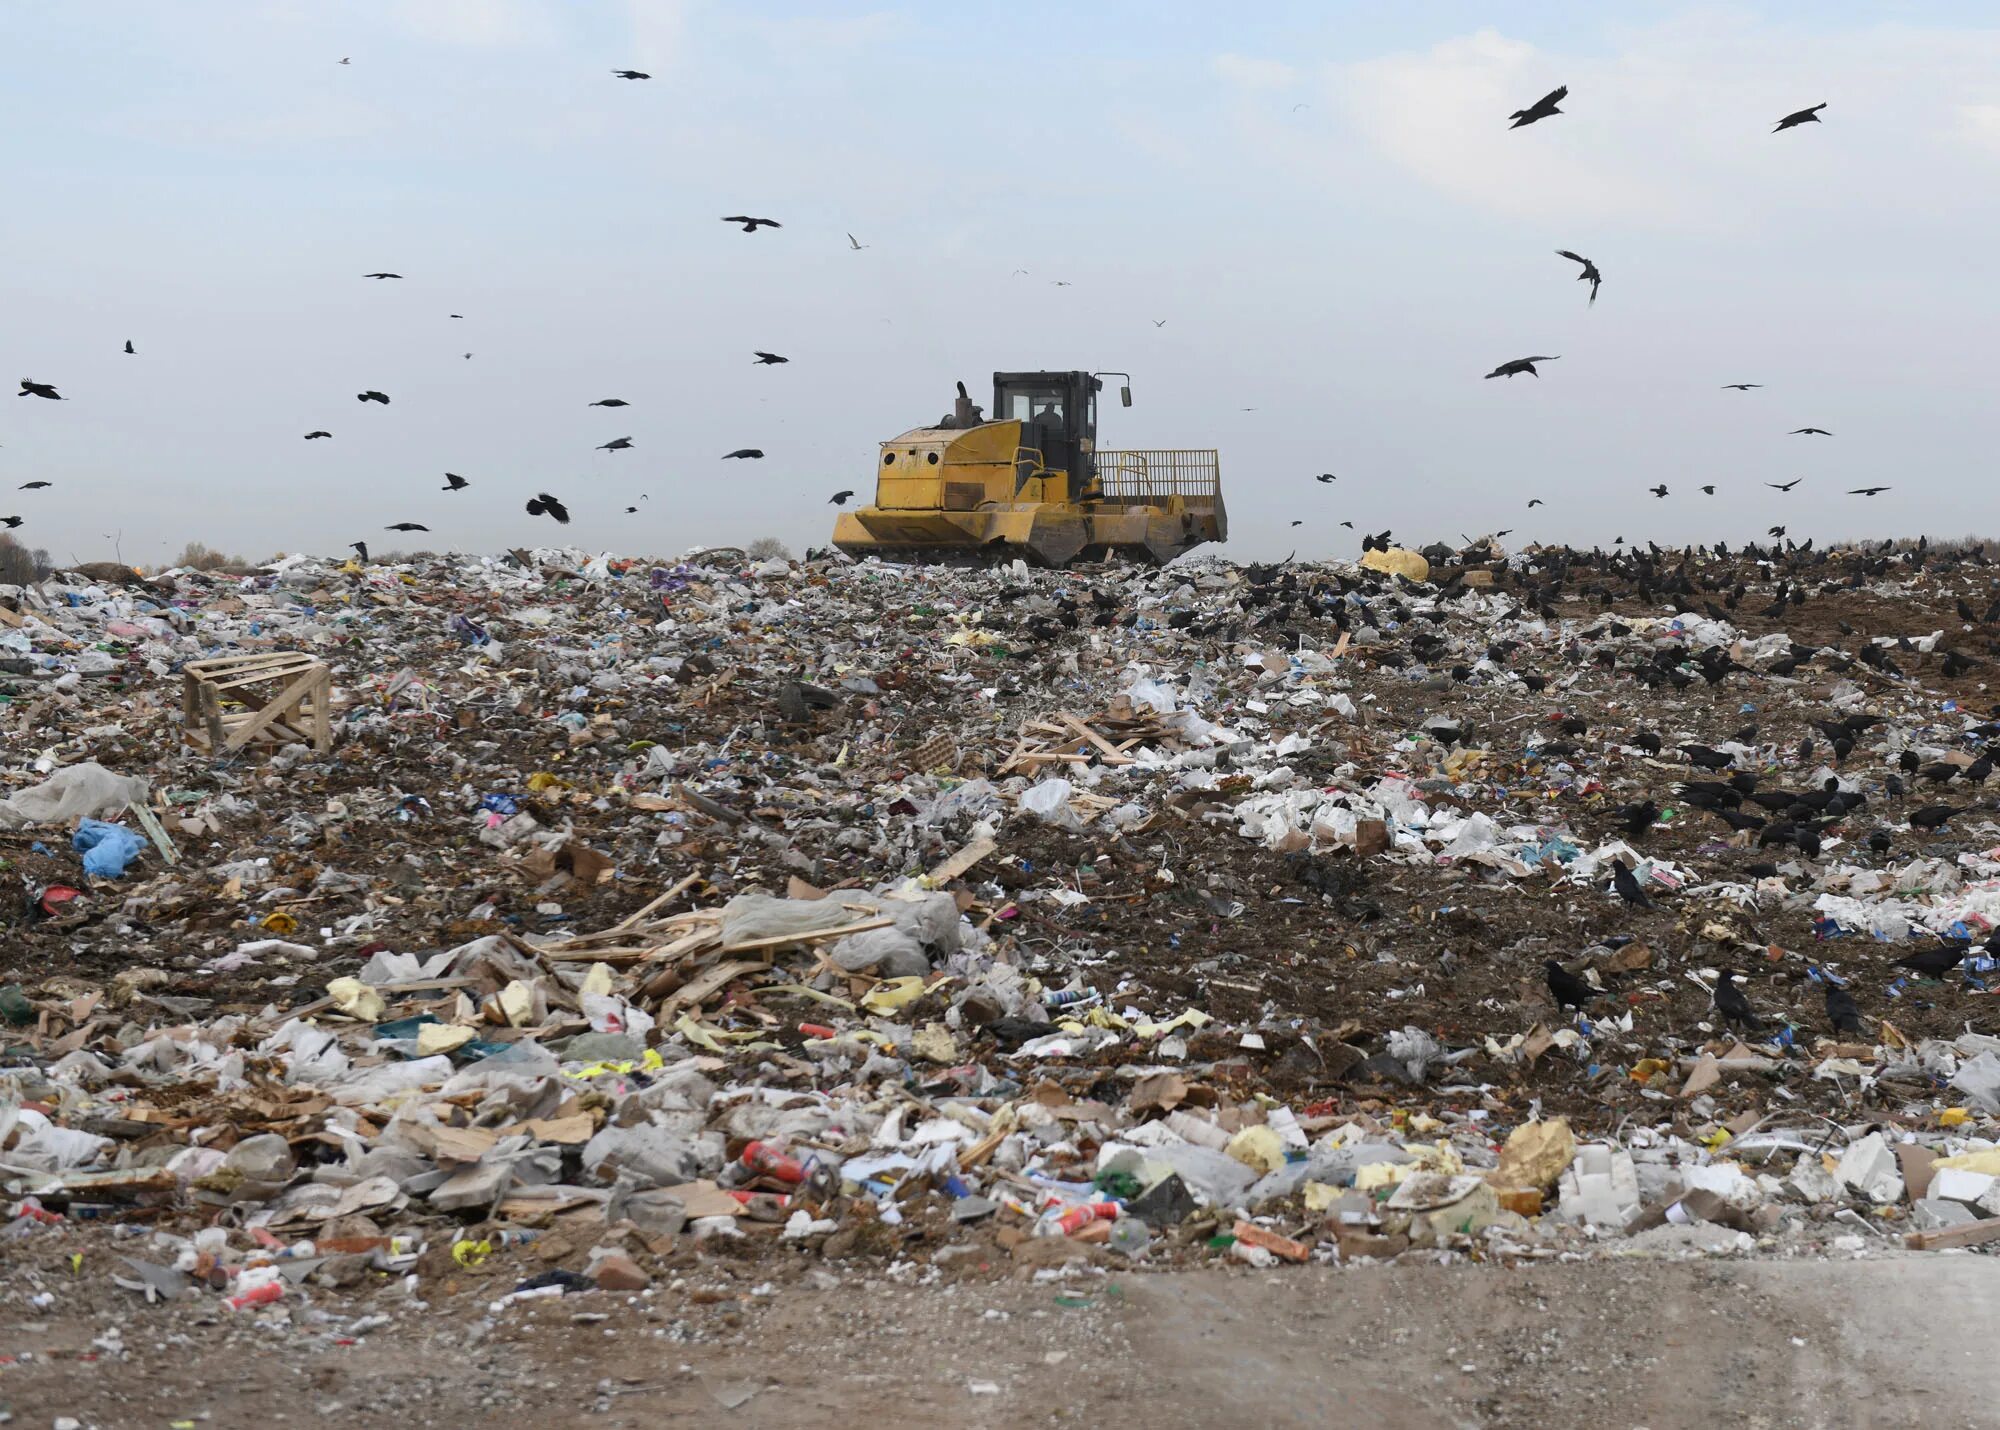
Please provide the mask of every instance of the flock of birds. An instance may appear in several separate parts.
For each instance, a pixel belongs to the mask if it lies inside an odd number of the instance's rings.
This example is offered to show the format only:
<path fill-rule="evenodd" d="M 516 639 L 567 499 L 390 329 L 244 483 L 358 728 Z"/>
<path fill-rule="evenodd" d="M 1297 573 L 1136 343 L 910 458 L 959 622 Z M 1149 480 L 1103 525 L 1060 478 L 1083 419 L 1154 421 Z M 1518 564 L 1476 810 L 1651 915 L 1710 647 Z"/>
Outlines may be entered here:
<path fill-rule="evenodd" d="M 1568 96 L 1567 86 L 1557 88 L 1526 108 L 1512 112 L 1510 128 L 1519 128 L 1565 113 L 1558 105 Z M 1595 261 L 1571 250 L 1559 248 L 1556 255 L 1579 265 L 1577 280 L 1589 284 L 1588 304 L 1594 307 L 1604 275 Z M 1560 355 L 1532 355 L 1502 362 L 1484 376 L 1488 378 L 1512 378 L 1518 375 L 1540 376 L 1537 364 L 1559 360 Z M 1772 133 L 1780 132 L 1809 123 L 1820 123 L 1819 112 L 1828 106 L 1824 102 L 1788 114 L 1779 120 Z M 1849 490 L 1848 495 L 1871 497 L 1893 489 L 1885 484 Z M 1765 384 L 1749 382 L 1722 383 L 1722 390 L 1749 392 L 1762 388 Z M 1789 435 L 1834 435 L 1828 430 L 1814 425 L 1793 429 Z M 1765 482 L 1765 486 L 1788 493 L 1804 479 L 1800 478 L 1787 483 Z M 1671 494 L 1664 482 L 1648 489 L 1656 498 L 1664 499 Z M 1710 483 L 1699 487 L 1705 495 L 1715 495 L 1716 486 Z M 1539 498 L 1528 502 L 1530 508 L 1544 504 Z"/>
<path fill-rule="evenodd" d="M 570 509 L 558 495 L 540 491 L 526 502 L 526 514 L 567 525 L 571 520 Z M 55 383 L 23 378 L 17 396 L 56 401 L 68 400 Z M 721 221 L 738 226 L 745 234 L 754 234 L 760 229 L 782 229 L 779 220 L 746 214 L 723 216 Z M 753 366 L 776 366 L 790 362 L 786 356 L 766 350 L 752 350 Z M 761 460 L 766 456 L 763 448 L 741 447 L 722 454 L 722 460 Z M 391 405 L 391 395 L 378 389 L 366 389 L 354 395 L 361 404 Z M 431 528 L 422 522 L 403 520 L 386 524 L 385 530 L 398 533 L 429 532 Z M 633 438 L 623 435 L 600 445 L 594 450 L 613 453 L 633 449 Z M 468 489 L 472 482 L 460 475 L 446 471 L 443 492 L 454 493 Z M 404 281 L 403 273 L 382 269 L 360 275 L 376 282 Z M 615 410 L 633 405 L 619 396 L 594 400 L 586 405 Z M 633 69 L 618 69 L 611 72 L 620 80 L 648 80 L 652 75 Z M 26 519 L 18 514 L 0 515 L 0 528 L 10 530 L 22 527 Z M 306 441 L 332 440 L 334 433 L 328 429 L 316 428 L 303 434 Z M 51 481 L 33 480 L 19 485 L 19 491 L 37 491 L 51 488 Z M 364 562 L 370 558 L 366 540 L 348 543 Z M 851 251 L 859 252 L 869 247 L 849 232 L 845 236 Z M 844 505 L 855 493 L 843 489 L 830 499 L 834 505 Z M 138 355 L 134 343 L 128 338 L 121 349 L 125 355 Z M 626 514 L 636 514 L 641 508 L 628 504 Z M 462 313 L 449 313 L 450 319 L 464 319 Z M 351 57 L 343 57 L 338 64 L 351 65 Z"/>
<path fill-rule="evenodd" d="M 1560 106 L 1570 93 L 1564 85 L 1510 115 L 1510 129 L 1529 126 L 1566 113 Z M 1588 284 L 1588 304 L 1594 307 L 1605 277 L 1595 260 L 1568 249 L 1558 249 L 1558 256 L 1578 266 L 1577 281 Z M 1536 354 L 1504 361 L 1484 376 L 1489 378 L 1540 377 L 1539 364 L 1560 360 L 1560 355 Z M 539 492 L 525 504 L 527 513 L 565 524 L 571 519 L 567 505 L 555 494 Z M 747 234 L 784 227 L 779 220 L 741 212 L 721 218 Z M 1824 102 L 1782 116 L 1773 133 L 1819 122 Z M 62 401 L 54 383 L 22 378 L 19 395 Z M 759 366 L 783 365 L 790 359 L 773 352 L 755 349 L 752 360 Z M 765 456 L 761 448 L 743 447 L 724 454 L 723 460 L 757 460 Z M 427 532 L 431 529 L 419 521 L 391 522 L 385 529 L 398 533 Z M 390 405 L 389 394 L 370 388 L 355 395 L 364 404 Z M 621 436 L 601 444 L 596 450 L 611 453 L 632 449 L 632 437 Z M 621 67 L 610 72 L 621 81 L 646 81 L 652 77 L 648 72 Z M 1870 498 L 1892 489 L 1885 484 L 1851 489 L 1848 494 Z M 460 492 L 472 485 L 464 478 L 447 472 L 446 492 Z M 362 277 L 379 282 L 403 280 L 401 272 L 379 270 Z M 1792 430 L 1792 435 L 1833 436 L 1827 428 L 1809 425 Z M 632 405 L 622 398 L 608 397 L 587 405 L 612 409 Z M 1804 479 L 1796 478 L 1789 482 L 1768 482 L 1764 485 L 1788 494 Z M 1722 387 L 1745 393 L 1762 388 L 1761 383 L 1731 382 Z M 334 433 L 318 427 L 304 434 L 307 441 L 330 440 Z M 831 504 L 843 507 L 855 492 L 842 489 L 828 498 Z M 25 519 L 18 515 L 0 516 L 0 527 L 19 528 Z M 1663 482 L 1647 489 L 1659 500 L 1670 496 L 1670 489 Z M 853 252 L 868 248 L 849 232 L 846 239 Z M 19 490 L 39 490 L 51 485 L 44 480 L 24 484 Z M 1321 473 L 1315 480 L 1327 484 L 1337 479 L 1333 473 Z M 1713 497 L 1716 484 L 1702 484 L 1699 491 Z M 365 541 L 350 543 L 367 560 Z M 1527 501 L 1529 509 L 1545 505 L 1539 497 Z M 127 340 L 123 352 L 136 356 L 133 343 Z M 638 506 L 626 506 L 627 515 L 638 512 Z M 1783 528 L 1773 527 L 1772 535 L 1782 535 Z M 1291 527 L 1303 526 L 1303 520 L 1292 520 Z M 1351 520 L 1338 523 L 1352 531 Z M 1155 319 L 1156 328 L 1167 320 Z"/>

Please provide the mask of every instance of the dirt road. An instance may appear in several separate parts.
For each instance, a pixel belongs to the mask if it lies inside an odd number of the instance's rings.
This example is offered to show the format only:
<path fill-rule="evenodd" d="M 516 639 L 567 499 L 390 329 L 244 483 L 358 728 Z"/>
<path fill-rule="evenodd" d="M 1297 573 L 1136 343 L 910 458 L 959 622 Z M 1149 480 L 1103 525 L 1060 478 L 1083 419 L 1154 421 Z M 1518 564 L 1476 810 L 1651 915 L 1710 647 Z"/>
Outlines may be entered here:
<path fill-rule="evenodd" d="M 826 1290 L 795 1286 L 703 1321 L 674 1313 L 672 1291 L 624 1302 L 597 1295 L 509 1308 L 494 1323 L 404 1310 L 351 1346 L 332 1345 L 303 1306 L 287 1331 L 112 1302 L 97 1315 L 7 1320 L 6 1353 L 20 1358 L 0 1369 L 0 1402 L 21 1426 L 45 1426 L 62 1414 L 99 1427 L 159 1426 L 190 1419 L 215 1427 L 316 1424 L 368 1427 L 724 1424 L 749 1427 L 1124 1424 L 1155 1430 L 1200 1426 L 1565 1427 L 1970 1427 L 1994 1424 L 2000 1381 L 1989 1333 L 2000 1307 L 2000 1270 L 1987 1258 L 1944 1255 L 1835 1263 L 1614 1260 L 1524 1268 L 1389 1266 L 1346 1270 L 1224 1271 L 917 1287 L 857 1274 Z M 113 1324 L 125 1350 L 76 1363 Z"/>

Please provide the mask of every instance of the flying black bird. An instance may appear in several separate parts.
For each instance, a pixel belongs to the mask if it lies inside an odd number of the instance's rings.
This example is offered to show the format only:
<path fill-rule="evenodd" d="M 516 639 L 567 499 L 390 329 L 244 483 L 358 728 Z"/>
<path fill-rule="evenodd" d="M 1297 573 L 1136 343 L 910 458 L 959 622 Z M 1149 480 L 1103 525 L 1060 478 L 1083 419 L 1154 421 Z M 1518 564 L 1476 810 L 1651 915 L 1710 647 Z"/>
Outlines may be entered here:
<path fill-rule="evenodd" d="M 24 519 L 17 515 L 0 517 L 0 524 L 10 529 L 17 528 L 22 525 Z"/>
<path fill-rule="evenodd" d="M 630 405 L 625 399 L 611 398 L 592 402 L 588 405 L 593 406 L 613 408 L 626 406 Z"/>
<path fill-rule="evenodd" d="M 1871 496 L 1893 489 L 1888 486 L 1874 486 L 1858 489 L 1851 489 L 1848 494 Z"/>
<path fill-rule="evenodd" d="M 1863 1031 L 1858 1006 L 1844 988 L 1826 978 L 1825 985 L 1825 1004 L 1827 1016 L 1836 1034 L 1860 1035 Z"/>
<path fill-rule="evenodd" d="M 135 355 L 135 349 L 130 339 L 125 341 L 123 352 L 129 355 Z"/>
<path fill-rule="evenodd" d="M 601 445 L 595 450 L 616 451 L 630 449 L 633 445 L 632 439 L 628 435 Z"/>
<path fill-rule="evenodd" d="M 845 235 L 849 238 L 851 250 L 856 251 L 860 251 L 873 245 L 861 245 L 850 232 Z"/>
<path fill-rule="evenodd" d="M 1787 435 L 1833 435 L 1829 430 L 1811 426 L 1794 429 Z"/>
<path fill-rule="evenodd" d="M 626 514 L 636 514 L 639 509 L 637 506 L 628 506 L 625 510 Z"/>
<path fill-rule="evenodd" d="M 1801 482 L 1803 478 L 1798 478 L 1786 483 L 1763 483 L 1768 487 L 1779 490 L 1782 492 L 1788 492 Z"/>
<path fill-rule="evenodd" d="M 30 395 L 50 400 L 63 400 L 53 384 L 43 383 L 28 379 L 21 379 L 21 390 L 16 396 L 26 396 Z"/>
<path fill-rule="evenodd" d="M 1892 966 L 1907 968 L 1921 976 L 1940 977 L 1958 967 L 1969 950 L 1969 945 L 1941 940 L 1937 945 L 1893 961 Z"/>
<path fill-rule="evenodd" d="M 829 500 L 831 505 L 844 506 L 847 500 L 854 495 L 854 491 L 850 489 L 845 489 L 835 493 Z"/>
<path fill-rule="evenodd" d="M 403 275 L 391 272 L 377 272 L 363 275 L 366 278 L 378 280 L 395 279 L 402 279 Z"/>
<path fill-rule="evenodd" d="M 1566 970 L 1558 960 L 1551 958 L 1544 963 L 1547 985 L 1552 996 L 1560 1007 L 1584 1008 L 1592 1000 L 1600 995 L 1589 983 Z"/>
<path fill-rule="evenodd" d="M 737 449 L 723 455 L 723 459 L 762 459 L 765 455 L 761 449 L 746 448 L 744 449 Z"/>
<path fill-rule="evenodd" d="M 1542 499 L 1530 499 L 1526 506 L 1531 509 L 1544 503 Z"/>
<path fill-rule="evenodd" d="M 422 524 L 410 522 L 399 522 L 385 527 L 386 530 L 405 532 L 429 531 L 428 527 Z"/>
<path fill-rule="evenodd" d="M 788 363 L 789 359 L 780 355 L 756 349 L 754 354 L 757 365 L 771 365 Z"/>
<path fill-rule="evenodd" d="M 361 541 L 350 543 L 350 547 L 357 552 L 361 561 L 366 562 L 369 560 L 368 550 L 365 542 Z"/>
<path fill-rule="evenodd" d="M 547 493 L 540 493 L 526 503 L 526 511 L 531 515 L 549 515 L 560 524 L 567 524 L 571 518 L 567 510 L 559 499 Z"/>
<path fill-rule="evenodd" d="M 456 491 L 464 489 L 469 486 L 469 482 L 461 476 L 447 472 L 445 474 L 447 485 L 441 490 Z"/>
<path fill-rule="evenodd" d="M 324 430 L 316 430 L 305 434 L 304 440 L 310 440 L 330 438 L 332 434 Z"/>
<path fill-rule="evenodd" d="M 1600 271 L 1592 261 L 1574 252 L 1567 250 L 1557 250 L 1558 255 L 1580 264 L 1582 268 L 1577 280 L 1590 282 L 1589 304 L 1593 304 L 1602 280 Z"/>
<path fill-rule="evenodd" d="M 447 316 L 452 319 L 463 319 L 463 314 L 452 313 Z"/>
<path fill-rule="evenodd" d="M 1524 372 L 1539 377 L 1535 364 L 1541 361 L 1559 360 L 1560 355 L 1536 355 L 1504 362 L 1484 376 L 1489 379 L 1503 376 L 1509 378 Z"/>
<path fill-rule="evenodd" d="M 724 216 L 721 221 L 741 224 L 743 232 L 754 233 L 760 227 L 778 228 L 782 226 L 779 222 L 767 219 L 742 215 Z"/>
<path fill-rule="evenodd" d="M 1354 523 L 1351 521 L 1342 521 L 1338 525 L 1350 530 L 1354 529 Z"/>
<path fill-rule="evenodd" d="M 1782 539 L 1786 533 L 1786 528 L 1781 525 L 1767 529 L 1767 534 L 1775 539 Z"/>
<path fill-rule="evenodd" d="M 652 77 L 649 73 L 628 69 L 616 69 L 611 72 L 617 77 L 628 80 L 647 80 Z"/>
<path fill-rule="evenodd" d="M 1734 383 L 1722 385 L 1724 390 L 1748 390 L 1761 388 L 1764 384 L 1750 383 Z"/>
<path fill-rule="evenodd" d="M 1564 112 L 1557 107 L 1567 95 L 1567 86 L 1562 86 L 1554 90 L 1527 108 L 1513 112 L 1509 117 L 1515 122 L 1509 128 L 1521 127 Z"/>
<path fill-rule="evenodd" d="M 1331 483 L 1337 480 L 1336 474 L 1330 473 L 1322 473 L 1315 476 L 1316 482 L 1323 484 Z"/>
<path fill-rule="evenodd" d="M 390 399 L 386 394 L 373 390 L 368 390 L 357 394 L 357 400 L 365 402 L 371 401 L 386 405 L 390 404 Z"/>
<path fill-rule="evenodd" d="M 19 490 L 35 490 L 49 488 L 52 484 L 46 480 L 33 480 L 20 485 Z"/>
<path fill-rule="evenodd" d="M 1301 520 L 1294 520 L 1290 522 L 1290 527 L 1298 527 L 1304 524 Z"/>
<path fill-rule="evenodd" d="M 1712 496 L 1716 490 L 1716 486 L 1712 484 L 1704 484 L 1699 488 L 1703 493 Z"/>
<path fill-rule="evenodd" d="M 1664 498 L 1669 495 L 1669 490 L 1664 483 L 1648 489 L 1657 498 Z"/>
<path fill-rule="evenodd" d="M 1656 906 L 1634 875 L 1630 866 L 1623 859 L 1615 862 L 1611 889 L 1627 903 L 1638 907 L 1651 908 Z"/>
<path fill-rule="evenodd" d="M 1761 1023 L 1745 996 L 1735 983 L 1737 973 L 1726 969 L 1721 972 L 1713 989 L 1714 1005 L 1726 1022 L 1740 1024 L 1752 1030 L 1760 1028 Z"/>
<path fill-rule="evenodd" d="M 1827 107 L 1826 101 L 1814 106 L 1791 113 L 1781 119 L 1772 132 L 1780 132 L 1807 122 L 1821 122 L 1818 117 L 1818 111 Z"/>

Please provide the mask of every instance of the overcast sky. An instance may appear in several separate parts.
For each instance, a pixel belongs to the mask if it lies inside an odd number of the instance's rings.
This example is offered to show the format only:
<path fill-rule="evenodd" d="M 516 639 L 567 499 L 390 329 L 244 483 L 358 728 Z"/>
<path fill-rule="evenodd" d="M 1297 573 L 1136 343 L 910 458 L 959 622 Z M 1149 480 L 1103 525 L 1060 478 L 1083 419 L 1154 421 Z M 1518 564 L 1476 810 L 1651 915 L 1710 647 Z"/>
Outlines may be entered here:
<path fill-rule="evenodd" d="M 2000 222 L 2000 11 L 1987 4 L 1185 3 L 849 6 L 740 0 L 13 0 L 0 44 L 0 372 L 58 383 L 68 402 L 0 396 L 0 511 L 55 554 L 159 562 L 192 538 L 251 557 L 367 541 L 485 551 L 560 535 L 521 506 L 539 488 L 570 503 L 569 544 L 641 554 L 776 535 L 798 550 L 827 538 L 836 488 L 871 489 L 877 441 L 946 412 L 955 378 L 985 400 L 995 368 L 1130 369 L 1136 405 L 1105 408 L 1103 446 L 1218 446 L 1237 557 L 1354 553 L 1344 520 L 1416 541 L 1514 528 L 1510 540 L 1742 539 L 1783 521 L 1795 535 L 1995 534 Z M 1564 115 L 1510 132 L 1506 116 L 1563 83 Z M 1606 276 L 1595 308 L 1557 247 L 1595 258 Z M 1482 379 L 1497 362 L 1560 353 L 1538 378 Z M 1823 123 L 1773 135 L 1780 115 L 1824 100 Z M 784 222 L 751 236 L 716 221 L 742 211 Z M 398 519 L 430 525 L 429 538 L 384 533 Z M 763 447 L 762 463 L 719 461 L 738 446 Z M 755 348 L 789 355 L 786 367 L 753 367 Z"/>

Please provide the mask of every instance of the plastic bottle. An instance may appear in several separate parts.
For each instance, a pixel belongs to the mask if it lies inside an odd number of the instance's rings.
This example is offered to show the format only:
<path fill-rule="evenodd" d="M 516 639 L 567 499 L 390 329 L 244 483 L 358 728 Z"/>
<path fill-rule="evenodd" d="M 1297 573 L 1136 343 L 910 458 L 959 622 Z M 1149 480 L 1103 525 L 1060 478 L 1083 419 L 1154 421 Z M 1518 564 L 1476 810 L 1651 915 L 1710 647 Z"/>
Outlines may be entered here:
<path fill-rule="evenodd" d="M 1117 1219 L 1121 1209 L 1117 1203 L 1109 1202 L 1082 1203 L 1070 1208 L 1057 1218 L 1057 1226 L 1064 1235 L 1071 1235 L 1095 1221 Z"/>
<path fill-rule="evenodd" d="M 273 1280 L 241 1292 L 226 1299 L 226 1304 L 236 1311 L 273 1304 L 282 1298 L 284 1289 L 283 1282 Z"/>
<path fill-rule="evenodd" d="M 798 1185 L 806 1180 L 807 1173 L 802 1163 L 761 1141 L 752 1141 L 746 1145 L 740 1159 L 743 1166 L 762 1175 Z"/>
<path fill-rule="evenodd" d="M 1112 1228 L 1108 1244 L 1114 1249 L 1135 1260 L 1143 1255 L 1150 1245 L 1151 1231 L 1145 1222 L 1137 1217 L 1123 1216 L 1118 1219 Z"/>

